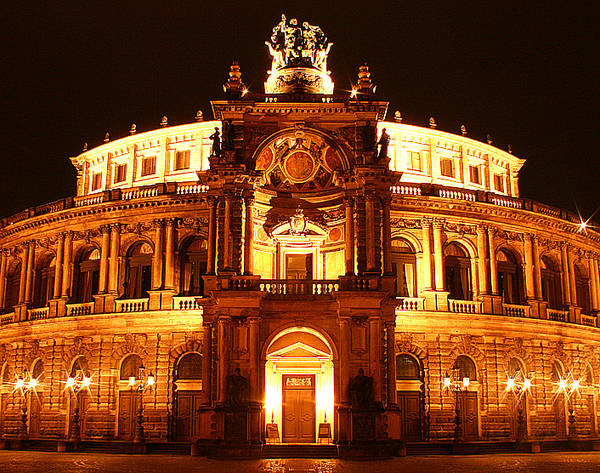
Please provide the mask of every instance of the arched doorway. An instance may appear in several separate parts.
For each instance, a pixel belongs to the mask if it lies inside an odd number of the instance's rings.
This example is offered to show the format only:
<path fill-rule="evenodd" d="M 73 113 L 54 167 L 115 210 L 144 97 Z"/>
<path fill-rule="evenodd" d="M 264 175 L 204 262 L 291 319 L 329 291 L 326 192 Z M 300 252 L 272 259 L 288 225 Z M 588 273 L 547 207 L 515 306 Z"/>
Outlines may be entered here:
<path fill-rule="evenodd" d="M 187 352 L 176 363 L 174 374 L 175 386 L 174 405 L 175 403 L 175 421 L 174 436 L 176 441 L 193 441 L 198 432 L 198 424 L 199 418 L 197 414 L 202 402 L 202 358 L 201 354 L 194 352 Z"/>
<path fill-rule="evenodd" d="M 507 400 L 511 408 L 512 415 L 510 419 L 511 429 L 514 439 L 518 441 L 527 438 L 528 432 L 528 410 L 527 406 L 529 390 L 524 389 L 519 391 L 513 389 L 507 394 L 511 397 Z M 507 372 L 507 382 L 512 379 L 512 383 L 523 383 L 528 376 L 522 362 L 516 358 L 512 358 L 508 361 Z M 510 389 L 507 383 L 507 392 Z"/>
<path fill-rule="evenodd" d="M 5 362 L 0 370 L 0 437 L 2 437 L 4 433 L 5 418 L 7 410 L 8 400 L 9 395 L 12 390 L 9 384 L 9 373 L 8 362 Z"/>
<path fill-rule="evenodd" d="M 133 299 L 145 298 L 148 297 L 148 292 L 151 288 L 151 269 L 153 250 L 149 243 L 141 241 L 133 244 L 129 249 L 127 253 L 124 288 L 124 294 L 126 298 Z"/>
<path fill-rule="evenodd" d="M 416 254 L 412 246 L 404 240 L 395 238 L 392 242 L 392 270 L 396 278 L 395 287 L 396 296 L 401 297 L 417 297 L 418 292 L 417 287 Z"/>
<path fill-rule="evenodd" d="M 31 378 L 37 380 L 37 388 L 32 390 L 29 399 L 29 434 L 30 438 L 38 438 L 41 434 L 41 413 L 43 406 L 43 397 L 44 365 L 41 359 L 35 361 L 31 370 Z"/>
<path fill-rule="evenodd" d="M 69 389 L 69 405 L 68 430 L 67 434 L 73 431 L 76 427 L 75 416 L 78 415 L 78 427 L 81 438 L 86 438 L 88 430 L 87 415 L 91 397 L 91 393 L 89 385 L 81 385 L 76 389 Z M 69 372 L 69 378 L 81 382 L 85 379 L 90 379 L 90 373 L 87 359 L 83 356 L 79 356 L 74 361 Z"/>
<path fill-rule="evenodd" d="M 456 397 L 457 406 L 461 421 L 460 421 L 462 436 L 462 440 L 468 441 L 477 440 L 479 435 L 478 403 L 477 394 L 477 387 L 478 383 L 477 370 L 475 364 L 471 358 L 465 355 L 459 355 L 456 360 L 453 369 L 458 379 L 462 379 L 469 378 L 468 388 L 462 391 L 458 391 Z"/>
<path fill-rule="evenodd" d="M 401 438 L 405 441 L 419 441 L 423 439 L 423 373 L 420 362 L 410 354 L 399 354 L 396 358 L 396 378 L 397 402 L 400 413 L 400 426 Z"/>
<path fill-rule="evenodd" d="M 568 433 L 567 426 L 567 408 L 566 399 L 564 393 L 559 390 L 560 381 L 566 379 L 563 365 L 557 360 L 553 362 L 551 378 L 553 385 L 553 389 L 556 393 L 554 396 L 554 404 L 553 406 L 555 418 L 556 432 L 556 437 L 560 439 L 566 438 Z"/>
<path fill-rule="evenodd" d="M 510 250 L 503 248 L 498 251 L 497 256 L 498 293 L 502 296 L 505 303 L 512 304 L 522 304 L 524 300 L 523 281 L 522 268 L 517 256 Z"/>
<path fill-rule="evenodd" d="M 305 327 L 294 327 L 285 330 L 276 335 L 269 344 L 266 351 L 265 380 L 265 420 L 267 425 L 277 426 L 280 441 L 284 443 L 316 443 L 318 431 L 323 432 L 322 427 L 333 433 L 334 415 L 333 351 L 330 344 L 324 336 L 315 330 Z"/>
<path fill-rule="evenodd" d="M 541 256 L 541 268 L 542 290 L 542 299 L 548 303 L 548 307 L 556 309 L 561 309 L 563 304 L 561 284 L 561 273 L 560 266 L 554 259 L 547 255 Z"/>
<path fill-rule="evenodd" d="M 81 251 L 76 264 L 74 265 L 75 273 L 74 279 L 75 285 L 73 292 L 74 296 L 73 301 L 81 303 L 89 302 L 93 301 L 93 295 L 97 294 L 99 282 L 100 258 L 100 251 L 94 247 L 89 247 Z"/>
<path fill-rule="evenodd" d="M 451 243 L 444 249 L 444 268 L 446 289 L 449 293 L 448 298 L 458 300 L 472 300 L 473 294 L 471 282 L 471 264 L 469 255 L 462 246 L 456 243 Z"/>
<path fill-rule="evenodd" d="M 185 296 L 192 295 L 203 295 L 203 276 L 206 275 L 207 265 L 207 244 L 206 240 L 199 237 L 194 237 L 185 242 L 180 251 L 180 294 Z"/>
<path fill-rule="evenodd" d="M 136 354 L 130 354 L 123 359 L 120 367 L 118 387 L 119 394 L 118 419 L 118 438 L 122 440 L 132 440 L 135 432 L 135 426 L 136 414 L 140 407 L 140 399 L 136 391 L 132 390 L 129 384 L 130 377 L 138 378 L 140 374 L 140 369 L 143 365 L 141 357 Z"/>

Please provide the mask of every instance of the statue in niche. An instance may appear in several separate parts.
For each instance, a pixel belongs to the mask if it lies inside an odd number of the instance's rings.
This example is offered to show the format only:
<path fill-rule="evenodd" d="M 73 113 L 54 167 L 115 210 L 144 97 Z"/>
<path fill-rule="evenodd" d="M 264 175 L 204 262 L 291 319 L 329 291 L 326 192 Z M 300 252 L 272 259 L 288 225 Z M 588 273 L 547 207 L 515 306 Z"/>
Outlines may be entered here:
<path fill-rule="evenodd" d="M 249 394 L 249 385 L 247 379 L 241 375 L 240 369 L 236 368 L 233 374 L 228 376 L 227 381 L 227 405 L 233 407 L 243 407 L 247 405 Z"/>
<path fill-rule="evenodd" d="M 387 133 L 385 127 L 382 131 L 380 138 L 378 142 L 379 149 L 377 157 L 378 161 L 379 160 L 385 159 L 387 156 L 387 152 L 390 140 L 390 135 Z"/>
<path fill-rule="evenodd" d="M 350 398 L 352 407 L 359 408 L 367 408 L 372 406 L 373 402 L 374 389 L 373 382 L 373 378 L 365 375 L 362 367 L 358 371 L 358 375 L 351 380 L 350 387 Z"/>
<path fill-rule="evenodd" d="M 211 157 L 212 156 L 220 157 L 221 155 L 221 145 L 220 132 L 218 127 L 215 127 L 215 132 L 209 137 L 212 141 Z"/>
<path fill-rule="evenodd" d="M 230 120 L 226 120 L 228 121 L 223 121 L 222 126 L 223 135 L 222 138 L 222 146 L 223 150 L 234 150 L 234 126 Z"/>
<path fill-rule="evenodd" d="M 376 142 L 375 128 L 368 120 L 361 130 L 362 145 L 363 151 L 370 151 L 374 150 Z"/>

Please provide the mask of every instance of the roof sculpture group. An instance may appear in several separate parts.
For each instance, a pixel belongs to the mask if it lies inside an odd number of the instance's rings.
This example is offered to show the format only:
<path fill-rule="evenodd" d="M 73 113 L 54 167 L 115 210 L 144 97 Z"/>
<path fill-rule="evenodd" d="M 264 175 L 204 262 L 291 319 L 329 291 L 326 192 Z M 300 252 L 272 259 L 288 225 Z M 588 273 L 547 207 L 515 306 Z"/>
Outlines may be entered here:
<path fill-rule="evenodd" d="M 302 26 L 298 24 L 298 20 L 294 18 L 287 20 L 285 14 L 282 14 L 281 21 L 274 27 L 270 40 L 265 43 L 268 47 L 272 58 L 271 73 L 286 67 L 310 67 L 315 68 L 323 72 L 327 72 L 327 56 L 333 43 L 329 42 L 327 37 L 319 26 L 311 25 L 307 22 L 303 22 Z"/>

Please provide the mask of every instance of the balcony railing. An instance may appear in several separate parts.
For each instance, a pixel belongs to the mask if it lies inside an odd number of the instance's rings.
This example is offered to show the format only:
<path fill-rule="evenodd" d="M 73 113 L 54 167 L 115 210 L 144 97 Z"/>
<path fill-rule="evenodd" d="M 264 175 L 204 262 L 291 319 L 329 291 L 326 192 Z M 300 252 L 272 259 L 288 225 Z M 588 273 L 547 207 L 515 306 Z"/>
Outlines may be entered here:
<path fill-rule="evenodd" d="M 6 325 L 11 323 L 14 322 L 14 316 L 15 316 L 14 312 L 12 312 L 10 313 L 1 315 L 0 318 L 0 325 Z"/>
<path fill-rule="evenodd" d="M 597 318 L 594 316 L 583 314 L 581 314 L 582 324 L 588 326 L 592 327 L 596 327 L 597 325 Z"/>
<path fill-rule="evenodd" d="M 173 310 L 180 310 L 184 311 L 195 310 L 203 310 L 202 305 L 198 304 L 197 299 L 200 296 L 174 296 L 173 299 Z"/>
<path fill-rule="evenodd" d="M 425 298 L 419 298 L 401 297 L 397 298 L 398 302 L 397 310 L 406 311 L 416 311 L 425 310 Z"/>
<path fill-rule="evenodd" d="M 141 299 L 129 299 L 115 300 L 115 312 L 139 312 L 148 310 L 149 298 L 143 298 Z"/>
<path fill-rule="evenodd" d="M 567 310 L 561 310 L 548 308 L 547 313 L 548 319 L 555 321 L 566 322 L 568 321 L 568 317 L 569 311 Z"/>
<path fill-rule="evenodd" d="M 67 316 L 76 316 L 91 315 L 93 312 L 94 302 L 85 302 L 87 303 L 66 304 L 66 312 Z"/>
<path fill-rule="evenodd" d="M 530 317 L 530 313 L 531 307 L 528 305 L 509 304 L 503 303 L 503 311 L 504 315 L 512 317 L 521 317 L 526 318 Z"/>
<path fill-rule="evenodd" d="M 27 316 L 28 320 L 39 320 L 48 318 L 49 311 L 49 307 L 41 307 L 43 308 L 28 309 L 27 312 Z"/>
<path fill-rule="evenodd" d="M 339 280 L 335 279 L 329 280 L 315 280 L 293 279 L 286 280 L 284 279 L 261 279 L 259 283 L 260 290 L 269 294 L 280 295 L 330 295 L 331 293 L 339 290 Z"/>
<path fill-rule="evenodd" d="M 448 304 L 450 312 L 465 313 L 469 313 L 473 314 L 478 313 L 482 313 L 482 303 L 477 301 L 457 300 L 448 299 Z"/>

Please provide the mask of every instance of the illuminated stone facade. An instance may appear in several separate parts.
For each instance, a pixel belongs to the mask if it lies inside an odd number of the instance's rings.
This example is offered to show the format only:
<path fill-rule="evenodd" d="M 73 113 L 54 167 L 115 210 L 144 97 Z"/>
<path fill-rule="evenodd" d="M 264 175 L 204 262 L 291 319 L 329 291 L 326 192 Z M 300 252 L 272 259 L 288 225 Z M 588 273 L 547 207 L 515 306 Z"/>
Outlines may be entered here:
<path fill-rule="evenodd" d="M 0 280 L 0 430 L 5 438 L 67 439 L 72 436 L 76 404 L 82 440 L 134 440 L 141 398 L 145 439 L 152 442 L 224 440 L 227 445 L 259 445 L 265 442 L 315 442 L 323 424 L 331 428 L 331 441 L 341 445 L 396 440 L 419 441 L 595 438 L 597 431 L 600 334 L 598 330 L 600 237 L 569 212 L 518 197 L 518 172 L 524 161 L 489 144 L 441 131 L 385 121 L 387 103 L 373 96 L 368 67 L 361 66 L 358 85 L 351 96 L 330 94 L 313 83 L 301 88 L 306 61 L 295 68 L 277 63 L 296 82 L 292 91 L 271 85 L 266 95 L 246 91 L 237 64 L 232 66 L 224 100 L 212 101 L 215 120 L 161 128 L 108 142 L 71 159 L 78 172 L 78 196 L 33 208 L 2 220 Z M 155 376 L 156 384 L 140 396 L 128 383 L 141 364 Z M 19 376 L 38 378 L 38 386 L 25 399 L 15 385 Z M 77 374 L 91 377 L 90 387 L 76 394 L 65 386 Z M 530 380 L 532 387 L 520 396 L 507 389 L 507 379 Z M 456 394 L 443 386 L 446 377 L 470 380 Z M 561 378 L 572 384 L 558 393 Z M 574 379 L 582 385 L 570 393 Z"/>

